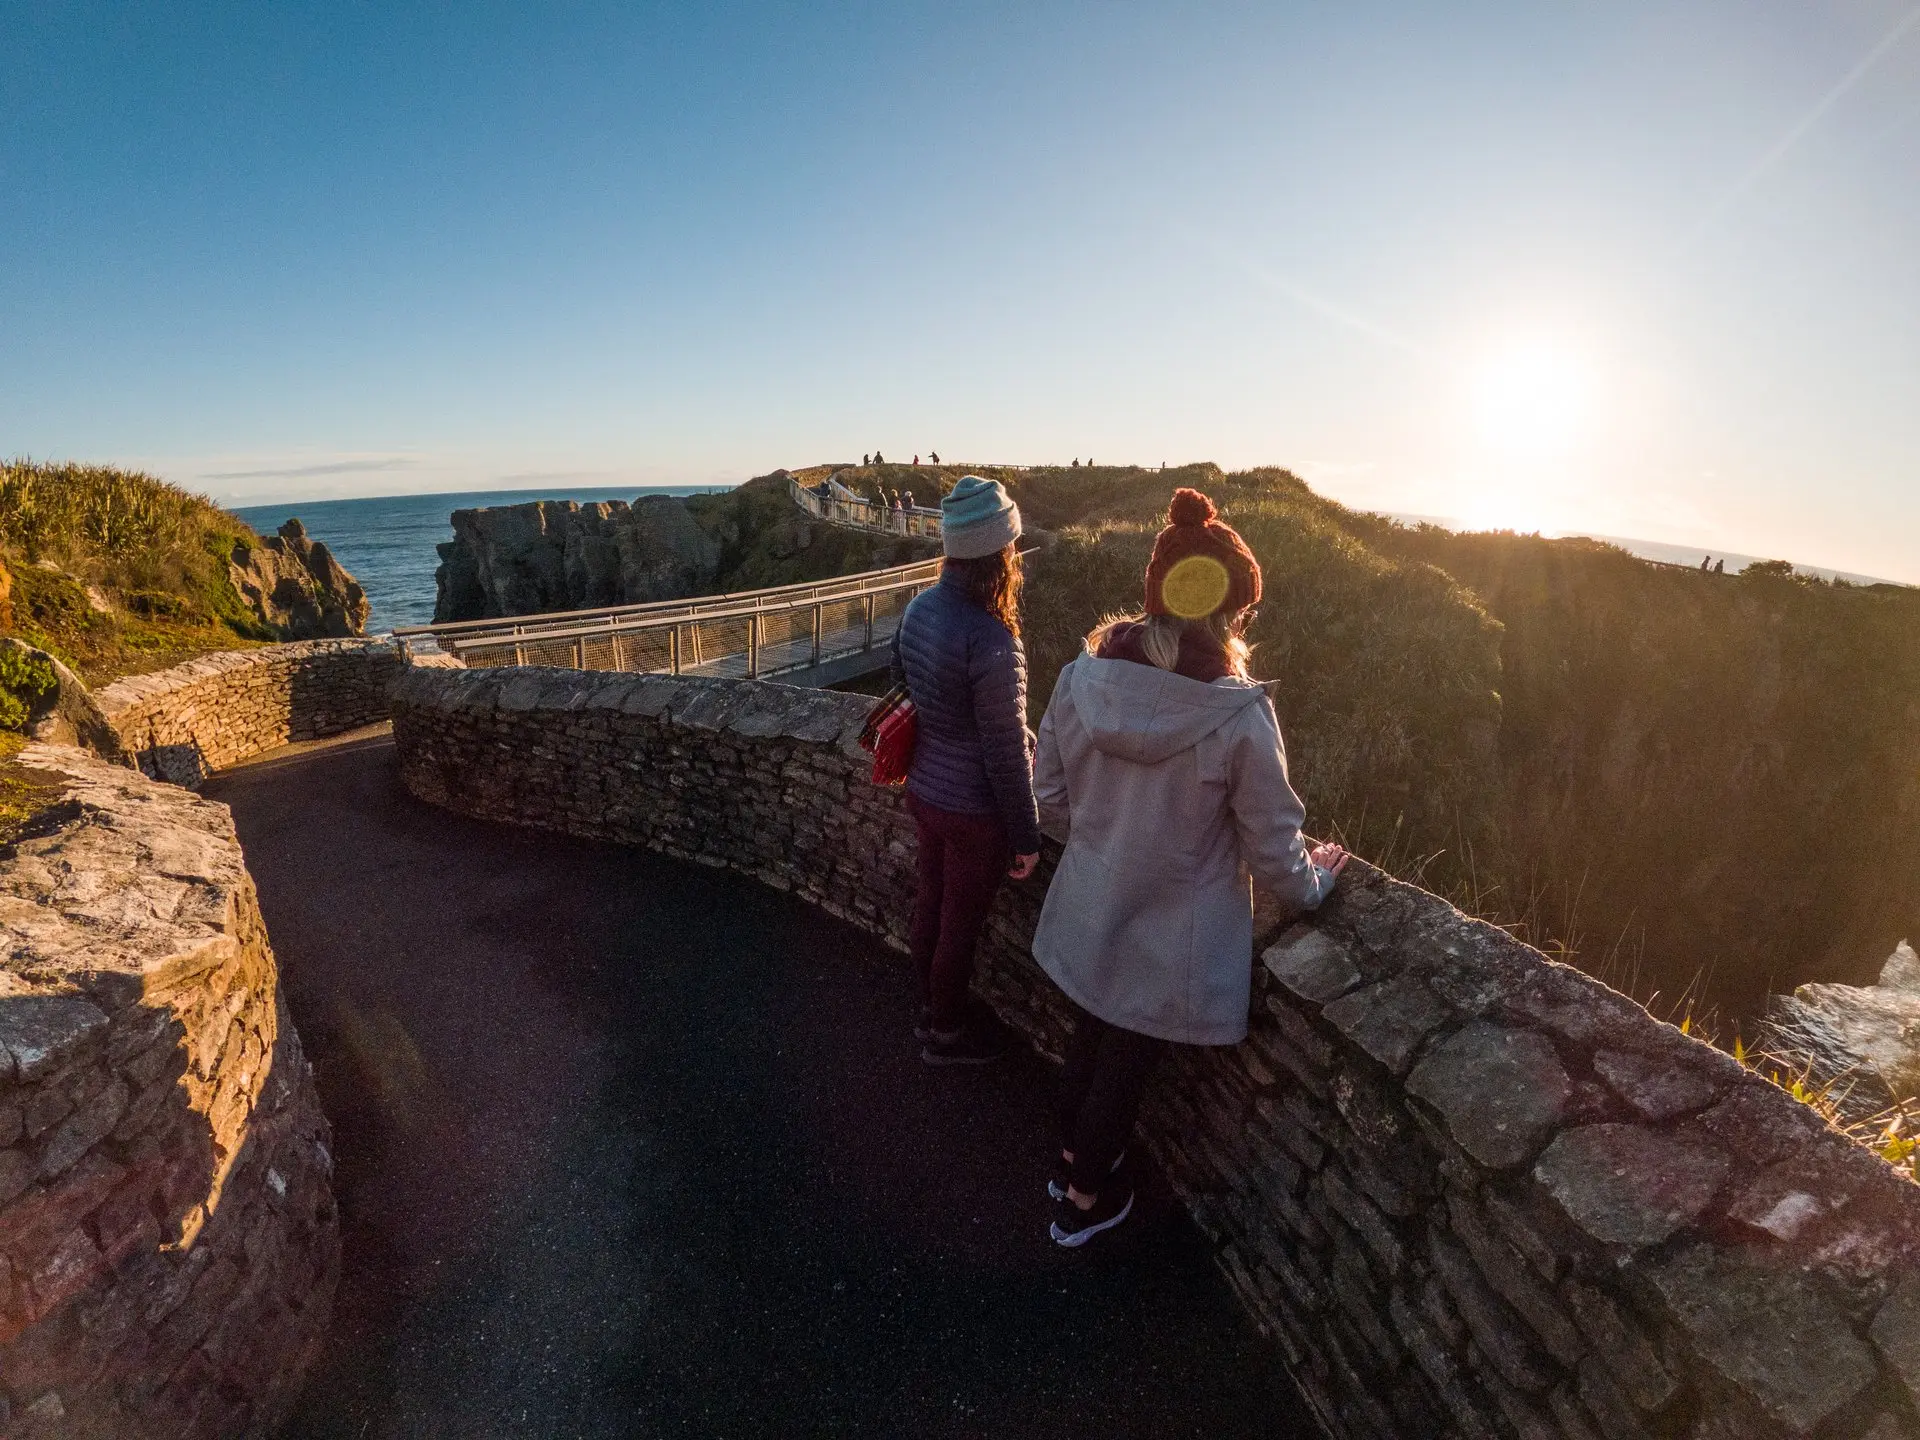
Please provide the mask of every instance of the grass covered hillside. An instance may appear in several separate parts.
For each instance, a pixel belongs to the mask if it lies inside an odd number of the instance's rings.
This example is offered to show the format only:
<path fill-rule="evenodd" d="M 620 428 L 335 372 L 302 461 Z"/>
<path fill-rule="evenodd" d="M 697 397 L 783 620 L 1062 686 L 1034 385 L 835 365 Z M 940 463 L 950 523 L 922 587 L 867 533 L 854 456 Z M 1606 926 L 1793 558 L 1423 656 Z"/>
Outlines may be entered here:
<path fill-rule="evenodd" d="M 1054 544 L 1031 565 L 1025 610 L 1037 719 L 1060 668 L 1078 654 L 1084 634 L 1106 614 L 1139 608 L 1143 572 L 1174 487 L 1190 484 L 1208 493 L 1263 561 L 1266 593 L 1252 631 L 1256 675 L 1268 680 L 1294 759 L 1295 779 L 1312 814 L 1368 856 L 1470 899 L 1476 870 L 1496 842 L 1500 707 L 1498 629 L 1471 595 L 1435 568 L 1382 555 L 1343 531 L 1334 508 L 1285 471 L 1263 470 L 1230 475 L 1202 466 L 1127 477 L 1116 499 L 1057 531 Z M 1046 477 L 1033 477 L 1028 491 L 1048 489 Z"/>
<path fill-rule="evenodd" d="M 1826 583 L 1762 565 L 1734 577 L 1650 564 L 1595 542 L 1403 529 L 1364 518 L 1374 545 L 1388 554 L 1444 567 L 1501 620 L 1503 827 L 1513 852 L 1528 857 L 1530 883 L 1552 887 L 1564 908 L 1577 896 L 1582 949 L 1618 949 L 1616 971 L 1626 984 L 1674 993 L 1701 972 L 1701 992 L 1745 1011 L 1765 992 L 1813 979 L 1870 983 L 1899 939 L 1920 935 L 1920 590 Z"/>
<path fill-rule="evenodd" d="M 1056 674 L 1102 614 L 1138 608 L 1142 569 L 1174 486 L 1189 483 L 1208 493 L 1263 560 L 1267 594 L 1253 630 L 1255 674 L 1270 681 L 1313 826 L 1669 1011 L 1691 1003 L 1751 1015 L 1766 992 L 1814 979 L 1868 981 L 1902 935 L 1920 934 L 1920 591 L 1822 584 L 1764 566 L 1736 578 L 1656 565 L 1597 542 L 1409 528 L 1326 501 L 1284 470 L 1026 471 L 1006 475 L 1031 520 L 1057 530 L 1054 545 L 1031 564 L 1025 611 L 1038 717 Z"/>
<path fill-rule="evenodd" d="M 722 593 L 823 579 L 925 559 L 938 553 L 938 546 L 924 540 L 879 535 L 809 522 L 793 504 L 784 474 L 756 478 L 730 491 L 687 497 L 683 503 L 699 525 L 719 546 L 718 574 L 713 589 Z M 826 471 L 805 472 L 802 483 L 817 481 Z"/>
<path fill-rule="evenodd" d="M 196 654 L 277 638 L 277 632 L 244 602 L 231 581 L 228 561 L 237 542 L 260 543 L 248 527 L 207 500 L 150 476 L 108 467 L 0 461 L 0 557 L 7 579 L 0 607 L 0 630 L 56 654 L 90 683 L 167 666 Z"/>

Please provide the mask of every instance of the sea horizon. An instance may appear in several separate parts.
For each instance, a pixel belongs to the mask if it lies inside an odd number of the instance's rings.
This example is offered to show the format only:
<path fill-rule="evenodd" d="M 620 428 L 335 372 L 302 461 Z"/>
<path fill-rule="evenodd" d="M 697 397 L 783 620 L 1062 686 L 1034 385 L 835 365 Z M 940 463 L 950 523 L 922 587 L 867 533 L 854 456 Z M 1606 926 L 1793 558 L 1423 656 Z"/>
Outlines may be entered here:
<path fill-rule="evenodd" d="M 322 542 L 361 585 L 369 600 L 368 634 L 383 633 L 398 627 L 432 622 L 436 592 L 434 576 L 439 564 L 438 544 L 453 539 L 451 516 L 456 510 L 545 501 L 595 502 L 658 495 L 679 497 L 730 490 L 731 484 L 607 486 L 426 492 L 422 494 L 293 501 L 223 507 L 266 537 L 291 518 L 299 519 L 309 536 Z"/>

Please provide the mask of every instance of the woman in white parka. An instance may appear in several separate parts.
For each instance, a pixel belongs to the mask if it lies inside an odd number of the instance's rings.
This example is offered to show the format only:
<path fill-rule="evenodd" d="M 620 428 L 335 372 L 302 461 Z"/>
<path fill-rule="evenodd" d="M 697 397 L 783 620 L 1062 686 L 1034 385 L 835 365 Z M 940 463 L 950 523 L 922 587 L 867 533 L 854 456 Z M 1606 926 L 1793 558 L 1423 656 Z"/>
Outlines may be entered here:
<path fill-rule="evenodd" d="M 1061 1083 L 1061 1170 L 1049 1188 L 1056 1200 L 1052 1236 L 1074 1247 L 1127 1218 L 1134 1194 L 1121 1163 L 1147 1077 L 1167 1042 L 1230 1046 L 1246 1036 L 1251 987 L 1252 911 L 1249 878 L 1301 910 L 1316 907 L 1330 892 L 1346 857 L 1338 845 L 1309 848 L 1300 831 L 1305 812 L 1290 783 L 1275 712 L 1264 688 L 1247 678 L 1243 628 L 1261 592 L 1260 567 L 1250 550 L 1199 491 L 1176 491 L 1146 575 L 1144 616 L 1106 622 L 1088 637 L 1086 650 L 1061 673 L 1040 729 L 1035 784 L 1044 827 L 1066 843 L 1033 943 L 1034 956 L 1080 1011 Z"/>

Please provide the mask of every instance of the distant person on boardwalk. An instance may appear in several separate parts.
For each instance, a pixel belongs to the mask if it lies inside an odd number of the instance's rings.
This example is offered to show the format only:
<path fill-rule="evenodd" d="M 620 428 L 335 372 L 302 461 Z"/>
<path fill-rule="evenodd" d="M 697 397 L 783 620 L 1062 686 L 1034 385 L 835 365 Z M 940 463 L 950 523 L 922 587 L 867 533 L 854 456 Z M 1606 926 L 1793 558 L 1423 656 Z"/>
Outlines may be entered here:
<path fill-rule="evenodd" d="M 1025 879 L 1037 864 L 1040 834 L 1032 777 L 1032 738 L 1026 727 L 1026 664 L 1019 631 L 1020 560 L 1014 545 L 1022 530 L 1019 510 L 999 481 L 966 475 L 941 502 L 943 559 L 939 582 L 910 603 L 894 639 L 894 676 L 906 686 L 918 714 L 918 736 L 908 777 L 906 804 L 916 827 L 918 888 L 909 943 L 920 986 L 920 1009 L 914 1032 L 927 1065 L 979 1065 L 998 1059 L 1008 1046 L 1005 1032 L 968 998 L 978 938 L 1003 878 Z"/>
<path fill-rule="evenodd" d="M 1062 671 L 1040 728 L 1035 789 L 1047 829 L 1066 843 L 1032 945 L 1034 956 L 1079 1012 L 1061 1079 L 1059 1171 L 1049 1189 L 1056 1199 L 1052 1238 L 1074 1247 L 1127 1218 L 1134 1189 L 1123 1161 L 1148 1076 L 1168 1043 L 1235 1045 L 1247 1035 L 1251 985 L 1252 910 L 1248 876 L 1290 906 L 1311 910 L 1330 893 L 1346 857 L 1338 845 L 1308 847 L 1275 713 L 1264 687 L 1248 679 L 1244 628 L 1263 588 L 1258 561 L 1204 494 L 1177 489 L 1145 576 L 1145 614 L 1105 621 L 1088 636 L 1084 652 Z"/>

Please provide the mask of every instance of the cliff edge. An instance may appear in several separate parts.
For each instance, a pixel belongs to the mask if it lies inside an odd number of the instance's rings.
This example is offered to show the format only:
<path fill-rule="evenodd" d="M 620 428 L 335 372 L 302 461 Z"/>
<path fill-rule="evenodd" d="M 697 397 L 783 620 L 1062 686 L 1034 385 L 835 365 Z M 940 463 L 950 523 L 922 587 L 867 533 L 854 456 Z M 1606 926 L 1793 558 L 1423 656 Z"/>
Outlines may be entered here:
<path fill-rule="evenodd" d="M 829 578 L 929 558 L 938 548 L 923 540 L 867 535 L 812 521 L 795 509 L 787 493 L 788 471 L 775 471 L 727 492 L 689 497 L 641 496 L 630 502 L 540 501 L 456 511 L 451 517 L 456 538 L 440 545 L 435 621 L 445 622 L 644 603 Z"/>

